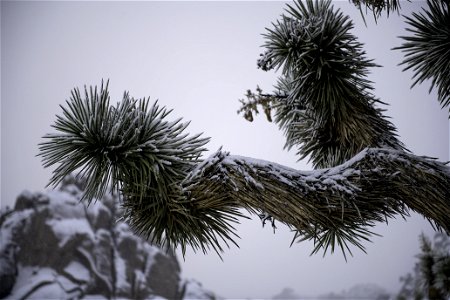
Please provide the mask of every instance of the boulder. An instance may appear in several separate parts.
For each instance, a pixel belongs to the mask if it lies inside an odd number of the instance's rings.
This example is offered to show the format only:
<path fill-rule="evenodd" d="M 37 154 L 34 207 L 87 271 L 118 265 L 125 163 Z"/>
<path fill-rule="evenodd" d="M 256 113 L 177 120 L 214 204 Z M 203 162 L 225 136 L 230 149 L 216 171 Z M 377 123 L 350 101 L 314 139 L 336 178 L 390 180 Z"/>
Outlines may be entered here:
<path fill-rule="evenodd" d="M 195 297 L 192 287 L 186 295 L 187 281 L 181 279 L 180 265 L 174 253 L 152 245 L 142 238 L 134 234 L 126 223 L 118 221 L 121 211 L 117 195 L 108 195 L 88 205 L 80 201 L 85 184 L 72 176 L 63 181 L 59 189 L 45 193 L 24 192 L 18 196 L 14 209 L 1 209 L 0 214 L 0 298 L 13 299 L 115 299 L 182 299 L 187 295 Z M 214 294 L 197 287 L 198 296 L 208 295 L 207 299 L 214 299 Z"/>

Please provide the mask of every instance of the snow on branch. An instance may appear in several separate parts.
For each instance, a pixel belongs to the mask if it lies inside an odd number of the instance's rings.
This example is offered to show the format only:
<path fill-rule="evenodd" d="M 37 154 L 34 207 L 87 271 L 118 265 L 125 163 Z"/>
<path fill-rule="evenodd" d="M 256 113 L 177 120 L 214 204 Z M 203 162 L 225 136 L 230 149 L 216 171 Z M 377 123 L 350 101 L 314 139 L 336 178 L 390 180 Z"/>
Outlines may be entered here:
<path fill-rule="evenodd" d="M 416 156 L 405 151 L 392 132 L 388 123 L 366 124 L 373 133 L 367 135 L 371 140 L 378 139 L 383 148 L 368 147 L 359 152 L 366 143 L 357 143 L 350 150 L 344 143 L 337 148 L 344 154 L 329 167 L 308 171 L 299 171 L 274 163 L 229 154 L 220 150 L 205 160 L 201 158 L 209 139 L 184 133 L 189 123 L 171 122 L 165 120 L 170 111 L 146 99 L 136 100 L 125 93 L 121 103 L 110 107 L 107 84 L 99 88 L 86 88 L 84 99 L 77 88 L 53 126 L 58 133 L 46 135 L 44 141 L 38 145 L 45 167 L 56 165 L 50 184 L 57 184 L 74 171 L 80 170 L 79 176 L 86 178 L 85 200 L 101 199 L 108 190 L 119 190 L 122 194 L 123 220 L 127 221 L 136 233 L 143 235 L 155 244 L 180 247 L 184 254 L 187 247 L 205 252 L 212 249 L 220 255 L 225 245 L 235 244 L 236 231 L 233 226 L 242 216 L 242 208 L 258 215 L 263 223 L 270 220 L 275 229 L 275 220 L 288 225 L 295 233 L 293 241 L 315 239 L 314 252 L 341 249 L 344 254 L 351 252 L 350 244 L 364 250 L 363 241 L 367 241 L 374 233 L 369 230 L 377 223 L 399 215 L 406 216 L 411 209 L 421 214 L 435 225 L 450 234 L 450 166 L 429 158 Z M 327 145 L 321 142 L 316 145 L 320 153 L 332 158 L 330 150 L 320 151 Z M 380 114 L 374 112 L 372 119 L 382 120 Z M 360 114 L 366 118 L 371 114 Z"/>
<path fill-rule="evenodd" d="M 335 246 L 339 246 L 344 252 L 349 251 L 348 242 L 364 250 L 361 240 L 367 240 L 372 233 L 369 229 L 377 222 L 399 215 L 403 217 L 408 215 L 409 209 L 420 213 L 438 228 L 450 233 L 450 166 L 433 159 L 417 156 L 404 151 L 385 148 L 366 148 L 350 160 L 336 167 L 309 171 L 299 171 L 271 162 L 233 155 L 219 150 L 193 170 L 183 184 L 193 206 L 205 207 L 209 203 L 220 201 L 220 207 L 242 207 L 254 213 L 263 212 L 292 228 L 296 233 L 294 239 L 314 239 L 316 243 L 314 252 L 330 246 L 332 252 Z"/>

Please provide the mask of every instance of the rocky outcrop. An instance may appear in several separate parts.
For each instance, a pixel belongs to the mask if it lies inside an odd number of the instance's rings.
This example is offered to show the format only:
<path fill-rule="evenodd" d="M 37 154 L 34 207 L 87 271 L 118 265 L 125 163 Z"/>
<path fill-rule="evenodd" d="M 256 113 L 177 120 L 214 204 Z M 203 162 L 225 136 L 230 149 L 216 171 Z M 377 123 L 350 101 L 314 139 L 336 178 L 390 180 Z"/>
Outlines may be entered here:
<path fill-rule="evenodd" d="M 2 209 L 0 216 L 0 298 L 13 299 L 81 299 L 85 298 L 108 299 L 122 298 L 135 299 L 150 299 L 154 298 L 181 299 L 187 297 L 187 286 L 192 286 L 191 281 L 182 280 L 180 276 L 180 267 L 174 254 L 151 245 L 143 239 L 133 234 L 126 223 L 118 221 L 120 212 L 118 196 L 110 195 L 88 205 L 79 201 L 82 195 L 83 183 L 70 176 L 61 185 L 60 189 L 46 193 L 35 193 L 23 192 L 17 199 L 14 209 Z M 214 295 L 202 289 L 195 288 L 196 295 L 190 295 L 190 298 L 214 299 Z"/>

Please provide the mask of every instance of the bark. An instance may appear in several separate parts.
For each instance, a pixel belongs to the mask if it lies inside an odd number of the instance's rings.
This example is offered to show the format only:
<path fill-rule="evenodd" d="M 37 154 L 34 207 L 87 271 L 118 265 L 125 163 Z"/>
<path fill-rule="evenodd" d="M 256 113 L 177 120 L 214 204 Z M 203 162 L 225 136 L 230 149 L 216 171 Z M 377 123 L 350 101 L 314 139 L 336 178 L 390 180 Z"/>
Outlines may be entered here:
<path fill-rule="evenodd" d="M 194 209 L 226 211 L 230 208 L 243 208 L 256 213 L 263 212 L 296 230 L 297 234 L 311 238 L 328 231 L 348 233 L 350 237 L 364 238 L 366 230 L 377 222 L 386 220 L 390 217 L 407 216 L 410 210 L 416 211 L 432 222 L 436 227 L 450 234 L 450 166 L 431 158 L 417 156 L 404 151 L 385 148 L 366 148 L 350 160 L 336 167 L 311 171 L 299 171 L 274 163 L 245 157 L 230 155 L 219 150 L 195 169 L 184 182 L 184 188 L 189 198 L 190 206 Z"/>

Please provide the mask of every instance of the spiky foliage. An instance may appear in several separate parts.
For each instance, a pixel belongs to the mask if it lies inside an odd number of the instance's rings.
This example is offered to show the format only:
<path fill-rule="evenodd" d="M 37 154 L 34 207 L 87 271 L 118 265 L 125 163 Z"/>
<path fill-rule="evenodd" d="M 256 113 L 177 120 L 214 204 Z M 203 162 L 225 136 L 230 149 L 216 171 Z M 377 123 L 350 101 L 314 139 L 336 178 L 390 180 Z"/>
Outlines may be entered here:
<path fill-rule="evenodd" d="M 379 102 L 370 92 L 371 84 L 365 77 L 373 62 L 365 58 L 362 46 L 350 32 L 353 23 L 340 12 L 333 10 L 329 1 L 309 1 L 288 7 L 287 14 L 266 35 L 265 51 L 258 65 L 265 70 L 275 68 L 283 70 L 275 94 L 249 93 L 242 112 L 254 111 L 259 104 L 269 110 L 268 117 L 275 109 L 275 120 L 286 133 L 288 147 L 299 146 L 301 156 L 310 155 L 318 170 L 307 172 L 297 171 L 272 163 L 228 155 L 219 151 L 203 162 L 200 156 L 207 139 L 183 134 L 187 124 L 165 121 L 169 111 L 155 104 L 151 106 L 148 99 L 135 100 L 127 95 L 115 106 L 110 106 L 107 88 L 86 90 L 84 100 L 76 89 L 54 126 L 58 133 L 45 136 L 48 141 L 39 145 L 45 166 L 60 164 L 55 170 L 51 183 L 56 184 L 66 175 L 78 169 L 87 179 L 86 199 L 98 198 L 110 185 L 123 193 L 124 217 L 137 231 L 157 243 L 180 246 L 184 252 L 187 246 L 206 252 L 211 249 L 219 253 L 235 239 L 233 224 L 241 217 L 240 207 L 259 214 L 263 223 L 271 218 L 286 224 L 295 231 L 294 240 L 314 239 L 315 251 L 339 248 L 346 254 L 352 244 L 364 250 L 363 242 L 372 236 L 370 229 L 375 223 L 397 215 L 406 216 L 409 209 L 419 212 L 440 228 L 450 234 L 450 169 L 445 164 L 405 152 L 402 145 L 396 138 L 393 125 L 384 118 L 380 109 L 375 107 Z"/>
<path fill-rule="evenodd" d="M 421 251 L 417 256 L 418 260 L 414 267 L 414 272 L 400 278 L 400 280 L 403 284 L 396 298 L 397 300 L 418 299 L 430 299 L 441 300 L 449 299 L 450 295 L 450 241 L 449 237 L 441 233 L 436 233 L 433 242 L 422 233 L 419 238 Z"/>
<path fill-rule="evenodd" d="M 72 91 L 70 100 L 66 101 L 67 107 L 61 106 L 64 115 L 58 115 L 55 124 L 51 126 L 58 132 L 43 136 L 47 141 L 39 144 L 39 155 L 43 157 L 43 167 L 58 165 L 54 171 L 51 179 L 48 185 L 56 185 L 75 170 L 80 169 L 82 174 L 91 180 L 87 182 L 86 192 L 84 197 L 90 200 L 94 198 L 101 198 L 111 181 L 113 186 L 117 188 L 118 167 L 108 162 L 117 160 L 116 151 L 107 146 L 119 145 L 120 141 L 106 142 L 111 140 L 114 124 L 112 118 L 113 112 L 109 106 L 109 97 L 107 89 L 108 83 L 104 86 L 103 81 L 99 93 L 96 88 L 85 89 L 84 100 L 78 88 Z M 98 144 L 106 145 L 106 147 L 97 147 Z"/>
<path fill-rule="evenodd" d="M 151 188 L 160 195 L 164 195 L 167 187 L 185 176 L 186 172 L 196 164 L 208 139 L 201 139 L 198 135 L 190 137 L 183 133 L 188 124 L 180 123 L 181 119 L 170 123 L 165 118 L 171 111 L 159 107 L 156 102 L 150 106 L 150 99 L 135 99 L 124 93 L 123 99 L 114 106 L 109 105 L 108 84 L 102 84 L 99 92 L 96 87 L 85 88 L 84 100 L 78 88 L 74 89 L 70 100 L 66 101 L 67 107 L 61 106 L 64 115 L 58 115 L 53 127 L 58 132 L 45 135 L 46 142 L 40 143 L 40 153 L 45 167 L 57 165 L 49 184 L 56 185 L 68 175 L 77 170 L 81 177 L 91 178 L 86 187 L 85 199 L 101 198 L 109 186 L 117 189 L 126 184 L 126 189 L 139 196 L 143 196 L 147 188 Z"/>
<path fill-rule="evenodd" d="M 108 83 L 100 88 L 85 88 L 84 99 L 78 89 L 73 89 L 71 99 L 66 102 L 66 107 L 62 106 L 63 114 L 58 116 L 53 128 L 58 132 L 44 136 L 45 142 L 40 144 L 40 152 L 45 168 L 57 164 L 49 184 L 56 185 L 72 172 L 78 172 L 78 176 L 85 178 L 87 183 L 83 198 L 88 200 L 101 199 L 108 188 L 119 189 L 123 195 L 124 216 L 136 231 L 145 235 L 155 243 L 182 245 L 184 250 L 187 244 L 204 251 L 211 246 L 217 251 L 221 250 L 219 240 L 227 239 L 231 228 L 225 220 L 241 215 L 231 207 L 223 211 L 217 205 L 197 206 L 185 201 L 186 197 L 181 187 L 181 182 L 192 168 L 198 164 L 205 145 L 209 140 L 198 135 L 190 136 L 184 132 L 189 123 L 181 123 L 181 119 L 171 122 L 167 121 L 167 116 L 171 111 L 156 104 L 150 105 L 150 99 L 135 100 L 125 93 L 122 100 L 112 107 L 109 102 Z"/>
<path fill-rule="evenodd" d="M 388 17 L 391 12 L 399 11 L 400 7 L 400 0 L 350 0 L 360 11 L 363 16 L 364 11 L 363 7 L 365 7 L 365 10 L 369 10 L 373 13 L 375 20 L 381 15 L 383 11 L 386 11 Z"/>
<path fill-rule="evenodd" d="M 125 92 L 122 101 L 115 106 L 109 106 L 108 84 L 102 85 L 99 92 L 96 87 L 85 88 L 84 100 L 78 88 L 73 90 L 71 99 L 66 101 L 67 107 L 61 106 L 64 115 L 58 115 L 54 127 L 58 132 L 44 136 L 47 141 L 40 144 L 40 152 L 45 168 L 57 164 L 49 184 L 55 185 L 74 171 L 79 170 L 80 175 L 89 179 L 83 199 L 101 198 L 109 186 L 116 190 L 126 184 L 126 190 L 140 197 L 144 195 L 147 188 L 151 188 L 160 195 L 164 195 L 170 186 L 184 176 L 188 169 L 197 163 L 199 157 L 204 149 L 201 148 L 209 139 L 200 139 L 198 135 L 189 138 L 183 132 L 187 125 L 180 123 L 181 119 L 170 123 L 164 119 L 171 112 L 155 104 L 149 106 L 149 99 L 134 100 Z"/>
<path fill-rule="evenodd" d="M 412 87 L 426 80 L 431 80 L 430 92 L 436 86 L 438 94 L 438 99 L 443 108 L 450 106 L 450 20 L 449 1 L 433 0 L 427 0 L 428 8 L 419 13 L 413 13 L 411 17 L 406 16 L 406 22 L 410 27 L 406 29 L 413 35 L 402 36 L 404 43 L 399 47 L 393 48 L 401 50 L 405 53 L 405 58 L 401 64 L 406 66 L 403 71 L 411 69 L 414 73 Z"/>
<path fill-rule="evenodd" d="M 378 184 L 380 189 L 395 190 L 385 181 L 400 172 L 404 174 L 408 165 L 413 163 L 401 143 L 397 140 L 394 126 L 382 115 L 382 110 L 376 107 L 382 103 L 371 94 L 372 86 L 366 77 L 370 67 L 376 66 L 372 61 L 366 58 L 362 46 L 351 32 L 353 25 L 350 19 L 338 10 L 334 10 L 330 1 L 300 1 L 288 6 L 287 15 L 283 15 L 264 36 L 266 51 L 259 57 L 258 66 L 265 71 L 273 69 L 280 70 L 282 74 L 275 86 L 276 94 L 248 93 L 254 97 L 243 103 L 241 111 L 245 112 L 269 98 L 271 110 L 275 110 L 275 121 L 286 134 L 286 148 L 299 147 L 300 160 L 309 155 L 315 167 L 319 168 L 340 167 L 365 148 L 370 147 L 382 148 L 386 151 L 399 151 L 405 159 L 406 164 L 390 161 L 396 168 L 386 168 L 382 178 L 366 170 L 370 183 L 362 189 L 373 192 L 360 203 L 377 203 Z M 330 214 L 316 215 L 310 210 L 306 215 L 314 216 L 306 229 L 295 225 L 296 237 L 300 239 L 308 239 L 313 238 L 316 242 L 315 252 L 322 247 L 326 249 L 339 244 L 343 249 L 349 243 L 362 248 L 361 240 L 365 240 L 371 235 L 370 228 L 375 220 L 380 222 L 380 216 L 359 215 L 346 224 L 344 219 L 352 215 L 347 208 L 340 218 L 330 221 Z M 385 216 L 406 215 L 409 208 L 418 211 L 444 228 L 448 233 L 450 228 L 445 216 L 433 212 L 438 206 L 447 211 L 449 193 L 448 172 L 440 172 L 440 192 L 435 196 L 437 207 L 431 207 L 426 197 L 406 188 L 402 190 L 397 188 L 396 201 L 389 201 L 395 197 L 378 198 L 380 202 L 373 207 L 366 207 L 367 211 L 385 211 Z M 404 185 L 410 180 L 415 182 L 422 171 L 411 171 L 411 177 L 402 179 Z M 287 220 L 286 216 L 270 210 L 269 214 L 279 220 Z M 305 201 L 305 192 L 292 192 L 288 195 L 301 195 L 299 202 Z M 329 202 L 332 197 L 328 195 L 315 195 Z M 356 206 L 351 196 L 352 200 L 341 202 Z M 377 210 L 381 203 L 386 206 L 381 210 Z M 429 174 L 422 178 L 424 185 Z M 434 189 L 429 189 L 426 193 L 432 193 Z M 271 185 L 268 180 L 263 186 Z M 312 210 L 321 211 L 317 206 Z M 340 203 L 338 198 L 335 207 Z M 317 219 L 326 220 L 322 223 Z M 291 220 L 291 225 L 296 223 Z"/>
<path fill-rule="evenodd" d="M 332 8 L 331 1 L 309 1 L 305 2 L 294 2 L 294 6 L 288 5 L 287 13 L 264 35 L 266 51 L 257 63 L 263 70 L 280 69 L 283 73 L 277 88 L 288 96 L 274 103 L 276 121 L 284 131 L 286 136 L 286 144 L 288 148 L 300 146 L 299 153 L 301 159 L 309 155 L 314 165 L 319 168 L 334 166 L 344 162 L 366 147 L 389 147 L 402 150 L 402 144 L 396 139 L 394 126 L 383 117 L 381 109 L 374 107 L 380 103 L 370 92 L 372 87 L 366 76 L 369 68 L 376 65 L 366 57 L 361 45 L 350 31 L 353 27 L 351 20 L 341 12 Z"/>

